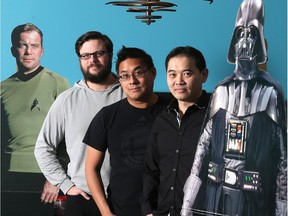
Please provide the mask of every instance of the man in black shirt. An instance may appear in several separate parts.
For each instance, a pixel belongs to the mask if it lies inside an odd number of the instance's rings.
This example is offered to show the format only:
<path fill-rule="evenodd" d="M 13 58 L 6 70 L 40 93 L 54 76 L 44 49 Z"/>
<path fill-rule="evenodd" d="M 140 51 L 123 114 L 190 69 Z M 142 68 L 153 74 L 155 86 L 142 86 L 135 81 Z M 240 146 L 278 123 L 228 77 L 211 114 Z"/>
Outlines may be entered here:
<path fill-rule="evenodd" d="M 204 57 L 200 51 L 190 46 L 184 47 L 177 47 L 169 53 L 166 59 L 165 64 L 167 72 L 167 83 L 172 94 L 175 98 L 165 110 L 155 119 L 150 136 L 145 163 L 142 209 L 144 215 L 163 216 L 169 216 L 180 215 L 183 197 L 183 188 L 186 180 L 190 173 L 191 168 L 199 137 L 201 128 L 209 101 L 210 95 L 205 92 L 202 88 L 202 84 L 206 82 L 208 75 L 208 71 Z"/>
<path fill-rule="evenodd" d="M 141 212 L 140 199 L 142 195 L 143 177 L 143 165 L 151 126 L 155 118 L 161 111 L 165 109 L 168 103 L 165 99 L 158 97 L 153 91 L 154 80 L 156 76 L 156 71 L 151 56 L 142 50 L 137 48 L 129 48 L 123 47 L 117 54 L 116 68 L 122 88 L 128 97 L 102 109 L 95 117 L 91 123 L 85 136 L 84 141 L 88 146 L 86 164 L 86 177 L 89 188 L 96 203 L 100 210 L 102 215 L 109 216 L 113 215 L 122 216 L 141 216 Z M 111 172 L 109 186 L 107 190 L 108 194 L 108 201 L 106 199 L 100 174 L 101 167 L 106 149 L 108 149 L 110 154 Z"/>

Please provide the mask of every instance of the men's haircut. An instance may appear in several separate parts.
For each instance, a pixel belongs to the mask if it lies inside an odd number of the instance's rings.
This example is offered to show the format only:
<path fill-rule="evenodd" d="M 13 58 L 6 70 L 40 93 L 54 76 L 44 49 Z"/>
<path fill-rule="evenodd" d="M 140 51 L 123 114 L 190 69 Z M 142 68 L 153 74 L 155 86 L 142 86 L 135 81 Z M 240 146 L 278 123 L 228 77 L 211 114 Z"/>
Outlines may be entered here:
<path fill-rule="evenodd" d="M 26 32 L 36 31 L 40 36 L 41 38 L 41 46 L 43 46 L 43 34 L 41 30 L 35 25 L 31 23 L 27 23 L 25 24 L 19 25 L 14 28 L 11 34 L 11 42 L 13 47 L 17 47 L 19 45 L 20 35 L 21 33 Z"/>
<path fill-rule="evenodd" d="M 167 69 L 168 63 L 171 58 L 178 56 L 182 56 L 191 57 L 195 59 L 196 63 L 196 67 L 201 71 L 206 68 L 206 62 L 204 57 L 202 53 L 198 50 L 193 47 L 189 46 L 180 46 L 171 50 L 171 51 L 167 56 L 165 62 L 166 71 Z"/>
<path fill-rule="evenodd" d="M 119 75 L 119 67 L 120 63 L 124 61 L 129 58 L 136 59 L 141 59 L 145 65 L 147 65 L 148 68 L 150 68 L 154 67 L 154 65 L 152 57 L 143 50 L 138 48 L 132 47 L 128 47 L 122 46 L 122 49 L 119 50 L 117 54 L 116 69 L 116 70 Z"/>
<path fill-rule="evenodd" d="M 75 44 L 75 50 L 77 55 L 80 56 L 80 50 L 83 44 L 88 41 L 91 40 L 101 40 L 104 42 L 106 49 L 108 53 L 112 58 L 113 54 L 113 43 L 110 38 L 106 35 L 101 33 L 102 32 L 94 31 L 90 31 L 85 33 L 79 37 Z"/>

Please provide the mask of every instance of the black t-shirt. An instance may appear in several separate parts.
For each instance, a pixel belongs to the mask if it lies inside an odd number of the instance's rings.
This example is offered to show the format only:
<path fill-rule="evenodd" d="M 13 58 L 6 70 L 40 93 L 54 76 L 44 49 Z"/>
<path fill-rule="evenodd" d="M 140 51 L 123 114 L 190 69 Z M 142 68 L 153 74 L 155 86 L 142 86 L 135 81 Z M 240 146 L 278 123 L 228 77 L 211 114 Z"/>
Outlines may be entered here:
<path fill-rule="evenodd" d="M 157 103 L 148 108 L 144 109 L 135 108 L 128 103 L 127 99 L 124 99 L 109 106 L 105 107 L 95 116 L 90 125 L 83 142 L 98 150 L 105 152 L 107 148 L 110 154 L 111 171 L 110 180 L 108 191 L 109 200 L 116 215 L 134 216 L 141 215 L 140 200 L 142 194 L 144 158 L 151 127 L 155 118 L 162 110 L 166 108 L 168 101 L 159 97 Z"/>

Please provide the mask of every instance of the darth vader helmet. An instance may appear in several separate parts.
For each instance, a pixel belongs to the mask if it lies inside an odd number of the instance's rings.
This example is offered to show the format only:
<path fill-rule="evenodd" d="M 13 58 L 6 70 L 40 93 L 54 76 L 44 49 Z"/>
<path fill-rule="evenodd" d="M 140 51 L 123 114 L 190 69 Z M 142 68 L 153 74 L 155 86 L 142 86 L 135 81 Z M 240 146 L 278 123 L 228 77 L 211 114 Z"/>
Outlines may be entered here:
<path fill-rule="evenodd" d="M 228 55 L 228 63 L 235 63 L 237 59 L 252 61 L 255 57 L 257 63 L 265 63 L 267 60 L 267 54 L 265 42 L 264 37 L 264 32 L 263 28 L 264 24 L 264 6 L 262 0 L 244 0 L 240 6 L 236 19 L 235 27 L 229 50 Z"/>

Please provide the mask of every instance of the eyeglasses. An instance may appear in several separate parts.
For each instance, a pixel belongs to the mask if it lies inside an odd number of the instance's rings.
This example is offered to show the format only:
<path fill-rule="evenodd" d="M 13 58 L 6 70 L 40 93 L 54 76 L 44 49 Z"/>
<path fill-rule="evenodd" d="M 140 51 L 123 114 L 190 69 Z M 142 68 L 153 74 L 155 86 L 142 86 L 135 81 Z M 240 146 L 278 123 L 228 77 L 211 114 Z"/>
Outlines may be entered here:
<path fill-rule="evenodd" d="M 150 68 L 146 68 L 148 69 L 139 69 L 135 71 L 131 74 L 126 73 L 122 73 L 122 74 L 118 76 L 121 81 L 125 82 L 129 80 L 132 76 L 136 78 L 143 78 L 145 74 Z"/>
<path fill-rule="evenodd" d="M 103 56 L 106 52 L 104 51 L 97 51 L 93 53 L 85 53 L 78 56 L 83 60 L 87 60 L 91 58 L 91 56 L 99 58 Z"/>

